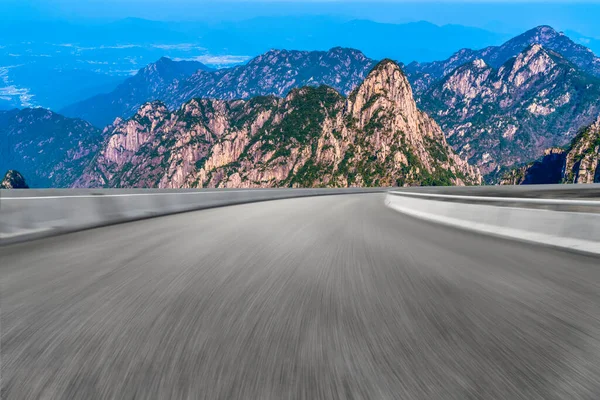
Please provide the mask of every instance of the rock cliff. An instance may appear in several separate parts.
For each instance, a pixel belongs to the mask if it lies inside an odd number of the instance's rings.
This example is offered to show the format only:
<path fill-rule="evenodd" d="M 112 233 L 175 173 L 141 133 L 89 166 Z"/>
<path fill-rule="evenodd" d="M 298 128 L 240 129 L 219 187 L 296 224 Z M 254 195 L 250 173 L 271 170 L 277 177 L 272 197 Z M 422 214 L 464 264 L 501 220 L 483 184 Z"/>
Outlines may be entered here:
<path fill-rule="evenodd" d="M 160 100 L 173 110 L 178 108 L 184 103 L 194 98 L 211 98 L 228 100 L 239 99 L 246 99 L 262 95 L 286 96 L 292 89 L 307 86 L 327 85 L 346 95 L 361 82 L 377 62 L 368 58 L 360 51 L 337 47 L 327 51 L 302 51 L 272 50 L 251 60 L 245 65 L 213 71 L 199 63 L 175 62 L 164 58 L 155 63 L 147 66 L 112 92 L 94 97 L 66 108 L 62 111 L 67 115 L 82 118 L 103 127 L 113 122 L 116 117 L 129 118 L 134 115 L 137 109 L 146 102 Z"/>
<path fill-rule="evenodd" d="M 230 101 L 201 99 L 191 100 L 174 112 L 169 112 L 164 103 L 156 102 L 145 104 L 132 119 L 126 121 L 119 120 L 108 129 L 109 139 L 94 161 L 76 183 L 76 187 L 311 187 L 378 186 L 476 184 L 481 182 L 481 174 L 451 151 L 439 126 L 416 106 L 410 84 L 398 65 L 390 60 L 384 60 L 375 67 L 361 84 L 346 98 L 332 88 L 324 86 L 293 89 L 283 98 L 272 96 Z"/>
<path fill-rule="evenodd" d="M 547 149 L 543 157 L 535 162 L 508 171 L 501 180 L 501 184 L 510 184 L 514 185 L 531 184 L 574 183 L 578 184 L 593 183 L 600 183 L 600 117 L 589 126 L 581 130 L 567 149 Z"/>
<path fill-rule="evenodd" d="M 542 25 L 521 34 L 499 46 L 491 46 L 480 50 L 462 49 L 445 60 L 423 63 L 414 62 L 406 66 L 406 70 L 411 78 L 412 84 L 418 96 L 424 93 L 435 83 L 449 74 L 459 67 L 475 60 L 480 59 L 493 68 L 498 68 L 512 58 L 518 55 L 531 45 L 538 44 L 549 50 L 560 54 L 579 69 L 593 76 L 600 77 L 600 59 L 591 50 L 580 44 L 574 42 L 564 34 L 546 25 Z"/>
<path fill-rule="evenodd" d="M 491 177 L 504 167 L 525 163 L 540 157 L 545 148 L 567 145 L 580 128 L 591 123 L 600 110 L 600 80 L 581 71 L 559 54 L 545 49 L 540 44 L 534 44 L 496 69 L 481 59 L 477 59 L 454 70 L 422 96 L 420 105 L 438 122 L 446 133 L 448 141 L 459 154 L 480 167 L 483 173 Z"/>
<path fill-rule="evenodd" d="M 0 183 L 0 189 L 25 189 L 29 188 L 23 176 L 17 171 L 9 169 Z"/>
<path fill-rule="evenodd" d="M 502 185 L 518 185 L 541 184 L 553 184 L 560 183 L 563 178 L 563 173 L 566 153 L 564 149 L 560 148 L 549 148 L 544 151 L 544 155 L 539 159 L 535 161 L 522 166 L 516 167 L 504 173 L 499 183 Z"/>
<path fill-rule="evenodd" d="M 565 171 L 564 180 L 565 183 L 600 183 L 600 117 L 594 123 L 580 132 L 574 140 L 569 149 L 566 156 L 564 171 Z"/>

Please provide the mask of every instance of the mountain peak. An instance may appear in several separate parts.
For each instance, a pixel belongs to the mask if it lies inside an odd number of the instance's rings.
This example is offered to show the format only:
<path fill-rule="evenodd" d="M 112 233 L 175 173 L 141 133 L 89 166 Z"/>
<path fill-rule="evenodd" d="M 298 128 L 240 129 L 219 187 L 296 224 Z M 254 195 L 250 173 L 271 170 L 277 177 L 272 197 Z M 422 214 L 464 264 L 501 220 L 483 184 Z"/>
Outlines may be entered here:
<path fill-rule="evenodd" d="M 174 60 L 165 56 L 163 56 L 158 60 L 154 63 L 149 65 L 157 65 L 166 67 L 171 68 L 182 71 L 187 71 L 184 73 L 189 74 L 189 71 L 195 72 L 196 70 L 210 71 L 214 70 L 201 62 L 193 60 L 177 59 Z"/>
<path fill-rule="evenodd" d="M 284 98 L 295 87 L 327 85 L 346 96 L 363 80 L 375 63 L 358 50 L 336 47 L 327 51 L 271 50 L 254 58 L 245 64 L 213 71 L 194 61 L 171 60 L 163 58 L 150 65 L 125 81 L 111 93 L 96 96 L 68 107 L 64 112 L 91 121 L 97 126 L 107 126 L 118 116 L 129 119 L 147 101 L 160 98 L 173 110 L 193 98 L 230 99 L 248 99 L 256 96 L 273 95 Z"/>
<path fill-rule="evenodd" d="M 356 57 L 367 58 L 362 51 L 353 48 L 343 47 L 338 46 L 330 49 L 327 53 L 330 55 L 350 55 L 354 57 Z"/>
<path fill-rule="evenodd" d="M 493 63 L 495 67 L 499 67 L 503 63 L 519 53 L 526 51 L 534 54 L 540 51 L 540 45 L 545 52 L 558 53 L 563 58 L 567 60 L 589 74 L 600 76 L 600 58 L 596 57 L 592 51 L 584 46 L 574 42 L 564 34 L 547 25 L 543 25 L 532 29 L 512 39 L 501 46 L 492 49 L 488 57 Z"/>
<path fill-rule="evenodd" d="M 488 66 L 497 69 L 501 67 L 512 60 L 530 46 L 536 44 L 541 45 L 546 51 L 550 51 L 550 58 L 556 58 L 554 53 L 558 53 L 563 58 L 585 72 L 600 78 L 600 58 L 595 56 L 591 50 L 580 44 L 573 42 L 568 36 L 547 25 L 542 25 L 531 29 L 517 36 L 498 46 L 491 46 L 478 50 L 464 49 L 456 52 L 446 60 L 427 63 L 412 63 L 408 65 L 407 70 L 411 77 L 411 82 L 417 93 L 422 94 L 431 88 L 432 84 L 451 73 L 459 67 L 471 62 L 477 58 L 483 59 Z M 533 49 L 534 53 L 539 51 L 538 47 Z"/>
<path fill-rule="evenodd" d="M 410 83 L 398 64 L 392 60 L 388 59 L 384 59 L 375 66 L 365 79 L 363 83 L 355 89 L 349 97 L 348 102 L 353 115 L 361 121 L 361 125 L 368 123 L 372 116 L 377 114 L 378 110 L 392 110 L 396 115 L 412 116 L 416 116 L 418 112 Z"/>
<path fill-rule="evenodd" d="M 163 63 L 170 63 L 175 62 L 169 58 L 165 56 L 163 56 L 158 60 L 157 60 L 156 64 Z"/>
<path fill-rule="evenodd" d="M 373 95 L 380 95 L 384 94 L 393 96 L 398 95 L 408 95 L 412 98 L 412 90 L 407 78 L 399 65 L 394 61 L 390 59 L 383 59 L 377 64 L 375 66 L 367 76 L 362 84 L 356 89 L 359 91 L 363 88 L 367 87 L 373 90 Z"/>
<path fill-rule="evenodd" d="M 202 63 L 197 61 L 181 60 L 176 61 L 164 56 L 155 62 L 148 65 L 140 70 L 136 76 L 132 77 L 132 79 L 160 79 L 166 82 L 169 82 L 175 79 L 181 79 L 190 76 L 199 70 L 206 71 L 211 71 L 213 70 Z"/>
<path fill-rule="evenodd" d="M 525 32 L 515 37 L 500 47 L 513 47 L 511 46 L 520 47 L 525 47 L 537 43 L 546 46 L 551 46 L 558 41 L 569 40 L 564 34 L 560 33 L 550 26 L 548 25 L 540 25 Z"/>
<path fill-rule="evenodd" d="M 597 80 L 579 70 L 576 63 L 585 61 L 578 49 L 565 35 L 557 35 L 555 40 L 537 41 L 514 41 L 510 44 L 478 54 L 477 58 L 484 59 L 489 68 L 481 69 L 475 68 L 476 60 L 472 60 L 451 72 L 429 89 L 421 98 L 420 106 L 435 117 L 443 128 L 451 145 L 472 162 L 478 164 L 492 181 L 499 168 L 514 164 L 521 164 L 542 155 L 542 148 L 554 146 L 564 146 L 567 140 L 574 135 L 580 126 L 589 124 L 600 108 L 599 96 L 600 88 Z M 538 27 L 530 36 L 541 40 L 543 35 L 555 35 L 554 30 L 549 27 Z M 501 66 L 496 64 L 503 59 Z"/>
<path fill-rule="evenodd" d="M 356 89 L 359 90 L 362 86 L 375 84 L 382 90 L 389 90 L 396 86 L 406 87 L 404 85 L 409 83 L 404 73 L 398 63 L 390 59 L 383 59 L 373 67 L 361 85 Z M 410 94 L 412 97 L 412 91 L 409 84 L 408 87 Z"/>
<path fill-rule="evenodd" d="M 362 51 L 356 49 L 337 46 L 325 51 L 306 51 L 296 50 L 276 49 L 272 49 L 263 54 L 251 59 L 248 63 L 248 65 L 260 64 L 267 60 L 272 63 L 278 61 L 279 57 L 286 58 L 299 59 L 309 57 L 312 55 L 317 55 L 323 57 L 333 58 L 348 57 L 357 60 L 367 60 L 367 58 Z"/>
<path fill-rule="evenodd" d="M 170 59 L 166 57 L 162 57 L 155 62 L 151 63 L 140 69 L 138 73 L 141 74 L 151 74 L 156 72 L 165 70 L 165 69 L 170 67 L 173 63 L 174 62 Z"/>
<path fill-rule="evenodd" d="M 540 25 L 525 32 L 522 36 L 539 36 L 542 40 L 546 40 L 563 35 L 557 31 L 552 27 L 548 25 Z"/>
<path fill-rule="evenodd" d="M 258 100 L 191 100 L 175 112 L 160 114 L 165 108 L 160 102 L 146 103 L 133 120 L 127 121 L 114 128 L 102 151 L 74 186 L 143 187 L 272 187 L 385 186 L 481 183 L 480 173 L 457 156 L 448 145 L 439 126 L 428 116 L 417 109 L 406 78 L 397 63 L 385 61 L 372 71 L 356 93 L 355 100 L 346 99 L 333 89 L 316 83 L 300 88 L 292 88 L 283 100 L 264 97 Z M 199 102 L 206 102 L 206 107 L 187 106 Z M 312 57 L 322 61 L 323 53 Z"/>
<path fill-rule="evenodd" d="M 14 170 L 9 170 L 6 174 L 3 179 L 0 183 L 0 189 L 25 189 L 29 188 L 23 176 L 18 171 Z"/>
<path fill-rule="evenodd" d="M 370 74 L 368 75 L 370 75 L 377 72 L 386 70 L 388 71 L 397 70 L 403 73 L 398 63 L 391 59 L 387 58 L 383 59 L 374 66 Z"/>

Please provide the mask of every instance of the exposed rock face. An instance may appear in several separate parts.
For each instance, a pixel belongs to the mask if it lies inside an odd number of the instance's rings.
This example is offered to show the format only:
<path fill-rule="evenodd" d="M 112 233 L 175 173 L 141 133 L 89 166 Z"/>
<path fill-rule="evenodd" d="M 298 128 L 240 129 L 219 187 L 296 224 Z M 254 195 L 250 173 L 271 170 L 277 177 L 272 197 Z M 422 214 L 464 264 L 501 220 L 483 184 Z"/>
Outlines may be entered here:
<path fill-rule="evenodd" d="M 129 117 L 134 114 L 143 103 L 153 100 L 158 99 L 162 96 L 169 85 L 174 85 L 198 71 L 212 71 L 212 69 L 199 62 L 191 61 L 173 61 L 164 57 L 159 60 L 139 70 L 136 75 L 126 80 L 113 91 L 109 93 L 97 95 L 62 109 L 61 113 L 67 116 L 80 118 L 90 122 L 98 127 L 104 127 L 113 122 L 116 117 Z"/>
<path fill-rule="evenodd" d="M 568 149 L 547 149 L 543 158 L 535 162 L 508 172 L 501 180 L 501 184 L 535 184 L 558 183 L 600 183 L 600 117 L 593 124 L 581 130 L 571 143 Z"/>
<path fill-rule="evenodd" d="M 459 67 L 476 59 L 478 52 L 470 49 L 462 49 L 454 54 L 448 59 L 441 61 L 435 61 L 427 63 L 423 63 L 413 62 L 405 66 L 406 73 L 408 75 L 414 90 L 417 96 L 425 92 L 435 83 Z"/>
<path fill-rule="evenodd" d="M 9 170 L 5 175 L 0 184 L 0 189 L 25 189 L 29 188 L 25 181 L 24 177 L 17 171 L 13 170 Z"/>
<path fill-rule="evenodd" d="M 544 49 L 539 43 L 529 47 L 496 70 L 483 60 L 477 59 L 456 69 L 422 96 L 421 107 L 439 122 L 446 134 L 448 141 L 459 154 L 480 167 L 483 173 L 491 177 L 503 167 L 524 163 L 541 156 L 544 148 L 567 145 L 582 126 L 588 125 L 600 111 L 600 80 L 582 72 L 558 54 Z"/>
<path fill-rule="evenodd" d="M 169 112 L 163 103 L 156 102 L 144 105 L 132 119 L 120 122 L 109 128 L 110 138 L 94 162 L 74 185 L 78 187 L 307 187 L 383 186 L 427 184 L 476 184 L 482 182 L 479 172 L 453 153 L 436 123 L 416 107 L 410 85 L 398 65 L 386 59 L 376 66 L 360 86 L 346 99 L 335 90 L 325 86 L 294 89 L 283 99 L 274 96 L 232 101 L 197 99 L 188 102 L 175 112 Z"/>
<path fill-rule="evenodd" d="M 65 114 L 85 118 L 100 127 L 109 124 L 117 117 L 130 118 L 143 103 L 161 99 L 169 108 L 174 109 L 193 98 L 234 99 L 246 99 L 263 95 L 286 96 L 291 89 L 307 86 L 328 85 L 346 95 L 361 82 L 376 63 L 357 50 L 340 48 L 334 48 L 328 51 L 299 51 L 273 50 L 251 60 L 245 65 L 214 71 L 194 65 L 185 65 L 164 59 L 155 64 L 168 64 L 170 69 L 164 68 L 160 69 L 152 64 L 145 68 L 114 91 L 105 95 L 100 95 L 65 109 Z M 173 70 L 177 66 L 178 73 L 165 73 L 164 70 Z"/>
<path fill-rule="evenodd" d="M 20 110 L 0 111 L 0 170 L 15 169 L 22 172 L 27 177 L 29 185 L 34 188 L 67 187 L 78 177 L 100 147 L 103 137 L 100 131 L 87 122 L 76 119 L 71 119 L 41 108 Z"/>
<path fill-rule="evenodd" d="M 518 185 L 541 184 L 556 184 L 562 181 L 566 153 L 564 149 L 558 148 L 545 149 L 543 156 L 538 160 L 523 166 L 512 169 L 505 174 L 500 181 L 500 185 Z"/>
<path fill-rule="evenodd" d="M 499 68 L 510 59 L 518 55 L 525 49 L 534 44 L 540 44 L 545 48 L 560 54 L 570 62 L 586 73 L 600 77 L 600 58 L 595 56 L 593 52 L 584 46 L 574 42 L 562 33 L 558 32 L 549 26 L 539 26 L 524 33 L 512 39 L 500 46 L 493 46 L 477 51 L 465 49 L 459 51 L 446 60 L 427 63 L 410 63 L 406 68 L 416 93 L 419 95 L 425 92 L 435 83 L 452 72 L 457 68 L 476 59 L 480 59 L 493 68 Z"/>
<path fill-rule="evenodd" d="M 566 156 L 564 183 L 600 183 L 600 117 L 593 124 L 580 132 L 574 140 Z"/>
<path fill-rule="evenodd" d="M 365 77 L 376 63 L 357 50 L 337 47 L 327 51 L 302 51 L 272 50 L 251 60 L 245 65 L 219 71 L 209 74 L 198 72 L 184 82 L 171 88 L 167 92 L 171 95 L 161 99 L 170 106 L 176 107 L 192 98 L 213 98 L 229 100 L 244 99 L 264 95 L 286 96 L 292 88 L 326 85 L 345 95 L 349 94 Z"/>

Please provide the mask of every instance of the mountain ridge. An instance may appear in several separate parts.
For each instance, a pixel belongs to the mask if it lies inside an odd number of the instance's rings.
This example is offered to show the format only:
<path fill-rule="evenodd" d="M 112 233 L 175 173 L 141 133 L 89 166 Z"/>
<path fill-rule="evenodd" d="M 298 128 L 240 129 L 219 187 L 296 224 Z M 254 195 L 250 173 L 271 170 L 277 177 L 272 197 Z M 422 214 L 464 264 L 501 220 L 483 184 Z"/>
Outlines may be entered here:
<path fill-rule="evenodd" d="M 440 123 L 450 144 L 462 155 L 478 166 L 493 179 L 494 173 L 503 167 L 521 163 L 539 157 L 545 148 L 566 145 L 581 127 L 591 123 L 600 110 L 600 79 L 584 73 L 559 54 L 546 49 L 538 44 L 533 44 L 498 68 L 494 68 L 481 59 L 477 59 L 458 68 L 434 85 L 421 98 L 420 106 Z"/>
<path fill-rule="evenodd" d="M 0 111 L 0 170 L 18 170 L 25 176 L 30 187 L 37 188 L 55 187 L 60 188 L 68 187 L 83 170 L 98 150 L 104 138 L 102 132 L 87 122 L 79 119 L 72 119 L 42 108 Z"/>
<path fill-rule="evenodd" d="M 415 73 L 415 65 L 402 66 L 401 74 L 410 81 L 410 89 L 417 99 L 417 104 L 441 125 L 448 141 L 460 154 L 483 169 L 489 182 L 494 182 L 507 167 L 525 163 L 541 155 L 544 148 L 566 145 L 582 126 L 590 123 L 598 111 L 598 79 L 582 71 L 579 65 L 587 65 L 592 70 L 599 59 L 591 52 L 548 26 L 538 26 L 500 45 L 478 50 L 461 50 L 444 62 L 416 65 L 424 69 Z M 90 107 L 80 105 L 79 112 L 99 126 L 106 124 L 120 125 L 131 116 L 136 116 L 145 102 L 160 99 L 169 114 L 177 114 L 180 108 L 194 98 L 206 106 L 205 98 L 232 100 L 273 95 L 284 99 L 298 87 L 328 85 L 349 99 L 377 63 L 356 49 L 334 47 L 327 51 L 272 50 L 254 58 L 244 65 L 212 72 L 200 63 L 173 61 L 164 57 L 143 68 L 116 91 L 90 100 L 101 99 Z M 543 42 L 566 53 L 562 55 L 536 42 Z M 427 72 L 427 68 L 438 69 L 439 79 Z M 236 116 L 228 111 L 227 118 Z M 430 81 L 421 80 L 426 75 Z M 321 95 L 330 96 L 326 90 Z"/>
<path fill-rule="evenodd" d="M 161 100 L 174 109 L 194 97 L 204 97 L 226 99 L 246 99 L 254 96 L 274 94 L 282 97 L 292 88 L 310 85 L 327 84 L 347 94 L 366 74 L 375 63 L 358 50 L 335 47 L 327 51 L 272 50 L 252 59 L 245 65 L 213 71 L 201 68 L 179 79 L 160 79 L 156 82 L 150 82 L 151 90 L 136 89 L 142 93 L 134 98 L 127 94 L 139 86 L 133 83 L 144 79 L 137 76 L 155 64 L 151 64 L 125 83 L 122 89 L 75 104 L 64 110 L 66 115 L 86 119 L 98 126 L 107 126 L 117 117 L 128 118 L 146 101 Z"/>
<path fill-rule="evenodd" d="M 24 178 L 20 172 L 13 170 L 8 170 L 3 178 L 0 182 L 0 189 L 28 189 L 29 187 L 26 182 Z"/>
<path fill-rule="evenodd" d="M 285 97 L 261 96 L 246 100 L 229 100 L 193 99 L 171 113 L 163 102 L 146 103 L 131 120 L 118 122 L 110 128 L 109 140 L 94 162 L 73 186 L 78 187 L 290 187 L 388 186 L 415 184 L 453 184 L 481 183 L 479 172 L 453 153 L 436 123 L 416 107 L 408 81 L 396 63 L 386 60 L 377 64 L 358 87 L 346 98 L 330 87 L 325 86 L 294 88 Z"/>
<path fill-rule="evenodd" d="M 539 44 L 550 50 L 557 52 L 585 72 L 600 78 L 600 59 L 590 50 L 584 46 L 576 43 L 564 34 L 559 32 L 547 25 L 542 25 L 531 29 L 511 39 L 499 46 L 490 46 L 480 50 L 464 49 L 458 51 L 446 60 L 423 63 L 412 62 L 406 66 L 406 70 L 412 77 L 413 84 L 418 94 L 425 92 L 435 82 L 449 74 L 457 68 L 478 58 L 483 60 L 493 67 L 498 68 L 503 64 L 520 53 L 526 48 L 534 44 Z"/>
<path fill-rule="evenodd" d="M 600 115 L 592 124 L 580 130 L 568 147 L 546 149 L 542 158 L 526 165 L 514 168 L 503 175 L 500 183 L 506 185 L 552 184 L 565 183 L 579 184 L 594 183 L 600 183 Z"/>
<path fill-rule="evenodd" d="M 160 96 L 166 86 L 171 83 L 185 78 L 199 70 L 212 71 L 214 70 L 197 61 L 174 61 L 166 57 L 161 57 L 160 59 L 139 70 L 137 74 L 127 79 L 109 93 L 100 94 L 61 109 L 60 113 L 68 117 L 82 119 L 90 122 L 97 127 L 102 128 L 110 123 L 117 117 L 134 111 L 139 107 L 138 103 L 154 99 L 151 97 Z"/>

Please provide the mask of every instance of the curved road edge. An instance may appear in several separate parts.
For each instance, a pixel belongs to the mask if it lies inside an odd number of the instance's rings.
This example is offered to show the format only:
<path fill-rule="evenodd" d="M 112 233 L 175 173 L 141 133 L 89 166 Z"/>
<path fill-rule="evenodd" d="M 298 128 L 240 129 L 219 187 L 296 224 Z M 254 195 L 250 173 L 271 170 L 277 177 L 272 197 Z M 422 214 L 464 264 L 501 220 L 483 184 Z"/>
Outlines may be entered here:
<path fill-rule="evenodd" d="M 451 196 L 453 201 L 444 201 L 444 195 L 438 195 L 430 198 L 419 193 L 401 192 L 388 192 L 385 202 L 388 207 L 404 214 L 421 219 L 449 226 L 522 241 L 546 245 L 553 247 L 592 254 L 600 254 L 600 214 L 594 213 L 555 211 L 550 210 L 475 204 L 457 201 L 456 196 Z M 520 199 L 505 199 L 511 203 Z M 564 202 L 573 202 L 571 199 Z M 463 197 L 468 201 L 468 196 Z"/>
<path fill-rule="evenodd" d="M 0 246 L 25 241 L 93 228 L 161 216 L 204 209 L 249 203 L 303 197 L 384 192 L 384 188 L 349 188 L 331 189 L 321 188 L 299 189 L 200 189 L 97 189 L 75 190 L 70 189 L 14 190 L 0 190 Z"/>

